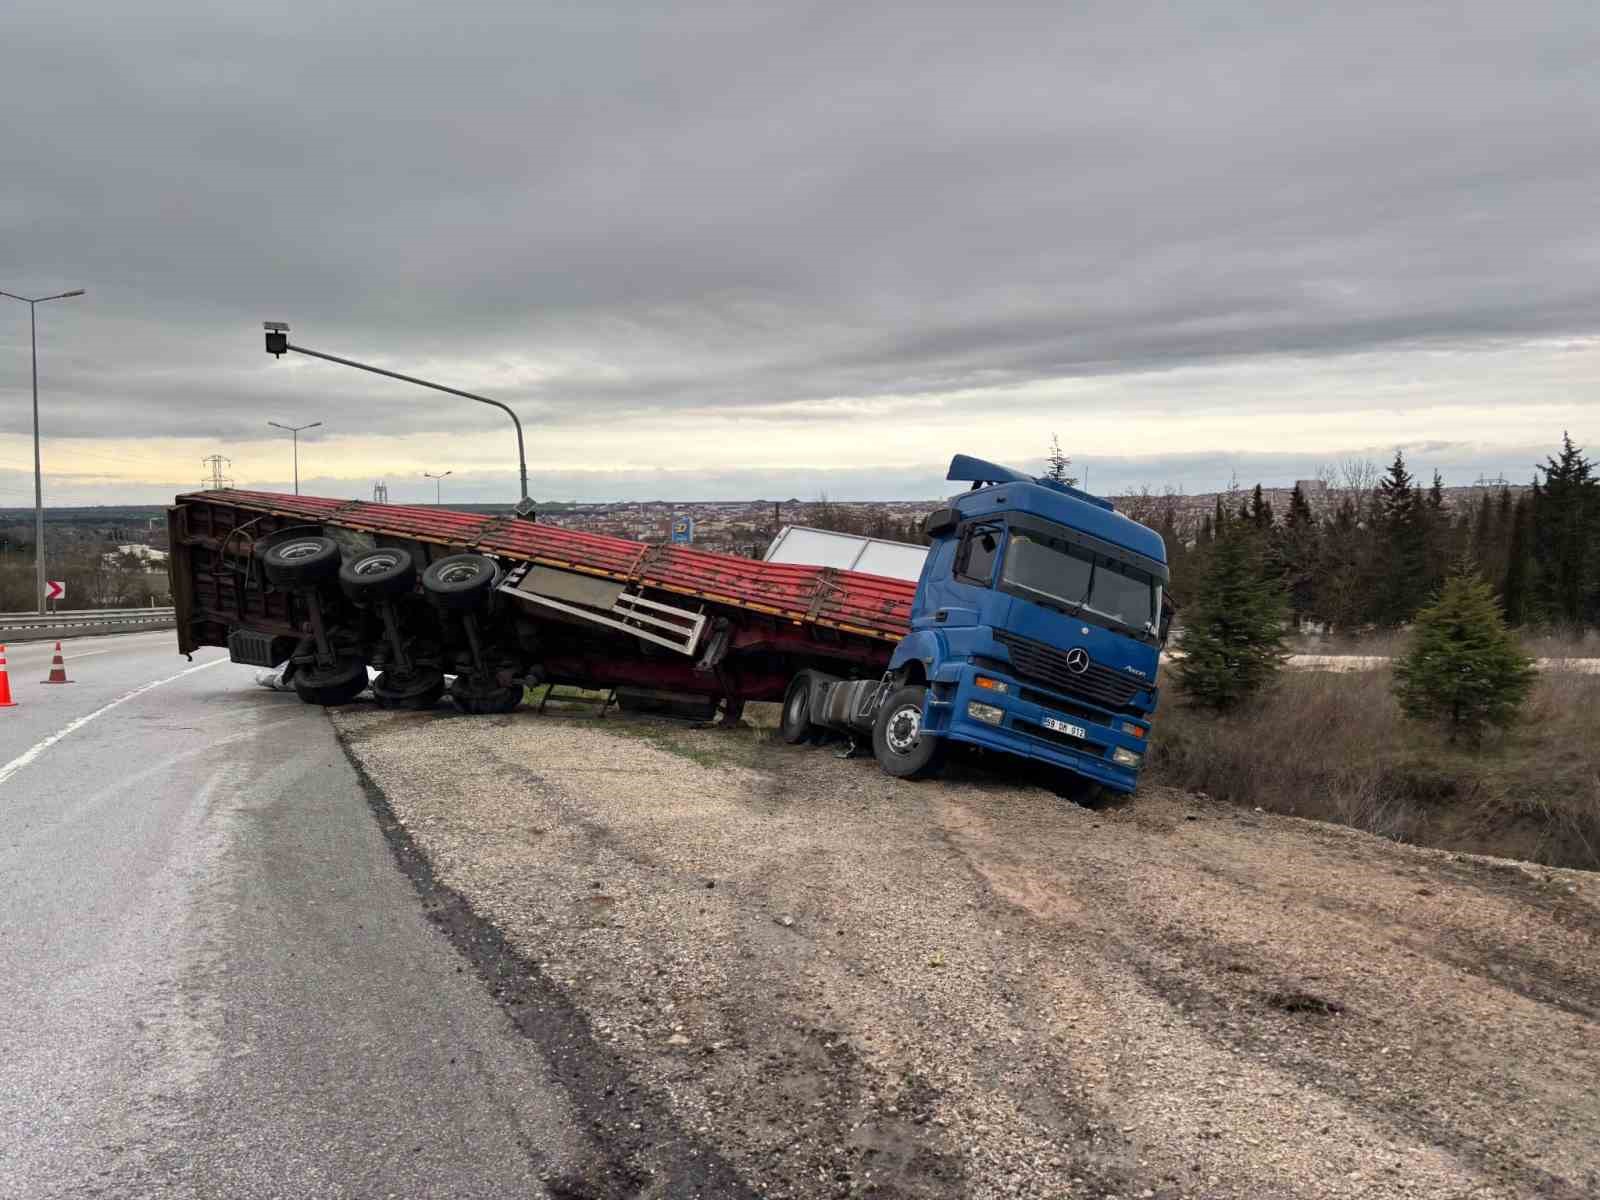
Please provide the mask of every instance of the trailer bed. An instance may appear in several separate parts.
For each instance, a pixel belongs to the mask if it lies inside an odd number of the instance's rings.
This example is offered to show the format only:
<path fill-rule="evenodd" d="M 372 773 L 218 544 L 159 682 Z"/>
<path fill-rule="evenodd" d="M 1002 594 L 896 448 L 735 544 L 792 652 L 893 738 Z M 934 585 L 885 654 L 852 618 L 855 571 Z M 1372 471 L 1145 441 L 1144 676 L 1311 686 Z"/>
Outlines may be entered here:
<path fill-rule="evenodd" d="M 776 564 L 668 544 L 649 544 L 605 535 L 565 529 L 512 516 L 472 514 L 433 506 L 414 506 L 226 489 L 180 495 L 176 503 L 187 507 L 218 506 L 478 552 L 600 577 L 883 642 L 897 642 L 907 634 L 916 585 L 907 581 L 829 568 Z"/>

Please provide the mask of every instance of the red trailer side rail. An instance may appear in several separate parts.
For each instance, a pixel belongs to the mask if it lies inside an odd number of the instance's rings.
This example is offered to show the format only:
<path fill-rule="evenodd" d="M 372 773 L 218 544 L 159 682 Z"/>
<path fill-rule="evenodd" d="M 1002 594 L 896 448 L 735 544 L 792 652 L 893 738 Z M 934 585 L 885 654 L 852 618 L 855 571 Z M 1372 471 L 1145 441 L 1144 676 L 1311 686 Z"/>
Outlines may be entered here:
<path fill-rule="evenodd" d="M 424 506 L 408 506 L 234 490 L 220 490 L 180 495 L 178 502 L 233 506 L 258 512 L 485 553 L 622 581 L 730 606 L 897 643 L 908 631 L 915 585 L 906 581 L 828 568 L 775 564 L 668 544 L 653 545 L 605 535 L 569 530 L 507 516 L 487 516 Z"/>
<path fill-rule="evenodd" d="M 629 588 L 682 597 L 728 619 L 732 650 L 829 657 L 881 669 L 894 645 L 907 634 L 916 585 L 901 580 L 828 568 L 776 564 L 673 545 L 655 545 L 541 524 L 507 515 L 487 516 L 428 506 L 407 506 L 235 490 L 217 490 L 180 495 L 170 513 L 171 563 L 181 651 L 225 643 L 230 629 L 245 627 L 281 635 L 304 631 L 303 615 L 293 597 L 251 585 L 249 575 L 229 566 L 247 560 L 254 541 L 302 525 L 344 530 L 448 553 L 470 551 L 623 584 Z M 772 690 L 771 682 L 747 692 L 752 700 Z"/>

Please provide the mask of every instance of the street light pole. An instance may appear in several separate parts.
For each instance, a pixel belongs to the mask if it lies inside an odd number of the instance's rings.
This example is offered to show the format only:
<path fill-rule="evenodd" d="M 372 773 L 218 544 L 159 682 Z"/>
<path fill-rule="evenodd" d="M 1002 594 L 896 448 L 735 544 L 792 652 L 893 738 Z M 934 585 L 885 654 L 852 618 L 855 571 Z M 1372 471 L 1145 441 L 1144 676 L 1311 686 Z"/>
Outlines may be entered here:
<path fill-rule="evenodd" d="M 436 480 L 436 506 L 442 505 L 442 478 L 453 473 L 453 470 L 448 470 L 439 474 L 427 472 L 423 472 L 424 476 Z"/>
<path fill-rule="evenodd" d="M 266 352 L 278 357 L 289 351 L 332 362 L 487 404 L 502 410 L 510 417 L 514 425 L 518 449 L 521 495 L 514 509 L 519 516 L 530 516 L 536 507 L 528 494 L 528 479 L 522 426 L 517 414 L 507 405 L 502 402 L 444 385 L 292 344 L 288 339 L 289 326 L 283 322 L 264 322 Z"/>
<path fill-rule="evenodd" d="M 30 306 L 30 345 L 32 357 L 32 394 L 33 442 L 35 465 L 35 528 L 36 592 L 39 616 L 47 612 L 44 547 L 44 530 L 42 496 L 42 480 L 38 394 L 36 331 L 36 305 L 43 302 L 85 295 L 84 288 L 70 291 L 39 298 L 29 298 L 2 291 L 0 295 L 26 303 Z"/>
<path fill-rule="evenodd" d="M 297 497 L 300 493 L 298 479 L 298 432 L 321 426 L 322 422 L 318 421 L 306 425 L 296 426 L 284 425 L 274 421 L 268 421 L 267 425 L 291 432 L 293 436 L 294 488 L 294 493 Z"/>

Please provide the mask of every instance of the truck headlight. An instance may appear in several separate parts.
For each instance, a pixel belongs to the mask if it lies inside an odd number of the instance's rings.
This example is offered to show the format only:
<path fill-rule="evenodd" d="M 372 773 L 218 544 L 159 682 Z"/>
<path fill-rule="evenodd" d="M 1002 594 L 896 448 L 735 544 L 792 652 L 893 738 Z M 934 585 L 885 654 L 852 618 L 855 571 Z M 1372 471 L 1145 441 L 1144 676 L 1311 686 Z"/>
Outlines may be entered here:
<path fill-rule="evenodd" d="M 1137 769 L 1141 761 L 1140 755 L 1125 748 L 1116 747 L 1112 755 L 1113 762 L 1120 766 Z"/>
<path fill-rule="evenodd" d="M 1142 727 L 1131 722 L 1124 721 L 1120 723 L 1121 732 L 1132 737 L 1143 739 L 1145 736 L 1145 731 Z"/>
<path fill-rule="evenodd" d="M 966 714 L 972 719 L 995 726 L 1001 725 L 1004 717 L 1004 710 L 995 706 L 974 701 L 969 703 Z"/>
<path fill-rule="evenodd" d="M 979 675 L 975 677 L 974 683 L 977 688 L 999 694 L 1009 694 L 1009 684 L 1005 681 Z"/>

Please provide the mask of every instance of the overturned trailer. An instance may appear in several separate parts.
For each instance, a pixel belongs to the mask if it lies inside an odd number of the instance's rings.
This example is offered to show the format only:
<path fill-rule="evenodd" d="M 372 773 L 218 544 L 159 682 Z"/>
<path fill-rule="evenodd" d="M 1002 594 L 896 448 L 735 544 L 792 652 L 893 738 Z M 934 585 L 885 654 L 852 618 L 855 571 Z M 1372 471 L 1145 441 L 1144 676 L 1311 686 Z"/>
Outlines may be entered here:
<path fill-rule="evenodd" d="M 169 511 L 170 559 L 180 652 L 223 645 L 235 661 L 264 666 L 289 665 L 288 678 L 304 701 L 320 704 L 346 703 L 367 687 L 369 666 L 379 672 L 372 689 L 379 705 L 404 708 L 432 707 L 446 692 L 467 712 L 507 712 L 520 702 L 524 686 L 546 683 L 596 688 L 624 687 L 699 698 L 734 720 L 747 700 L 780 700 L 799 671 L 815 668 L 843 678 L 877 678 L 909 628 L 914 583 L 828 568 L 772 564 L 675 545 L 655 545 L 554 527 L 518 517 L 234 490 L 181 495 Z"/>
<path fill-rule="evenodd" d="M 522 517 L 229 490 L 180 495 L 168 516 L 179 650 L 223 645 L 238 663 L 286 667 L 286 675 L 306 702 L 328 705 L 351 701 L 368 686 L 386 708 L 428 708 L 445 694 L 468 713 L 515 709 L 530 684 L 570 685 L 695 706 L 698 715 L 737 720 L 747 700 L 782 700 L 781 735 L 794 744 L 830 731 L 870 745 L 884 771 L 904 778 L 932 774 L 951 744 L 1040 761 L 1120 792 L 1134 789 L 1158 699 L 1157 660 L 1170 623 L 1165 547 L 1157 533 L 1115 512 L 1111 504 L 1058 482 L 956 454 L 947 478 L 973 485 L 929 516 L 917 582 L 822 566 L 762 561 L 551 527 Z"/>

